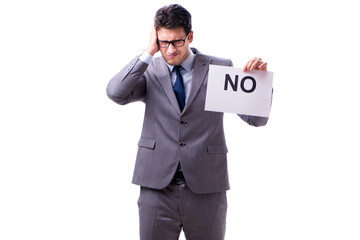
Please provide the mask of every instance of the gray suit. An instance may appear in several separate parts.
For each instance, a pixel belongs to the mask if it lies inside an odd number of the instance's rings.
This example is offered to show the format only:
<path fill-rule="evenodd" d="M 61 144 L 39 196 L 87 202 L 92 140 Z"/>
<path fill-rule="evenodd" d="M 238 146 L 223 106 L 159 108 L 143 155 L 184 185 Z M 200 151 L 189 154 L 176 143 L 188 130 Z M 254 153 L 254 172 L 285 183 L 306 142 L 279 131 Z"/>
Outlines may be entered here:
<path fill-rule="evenodd" d="M 169 69 L 163 57 L 155 58 L 148 65 L 136 57 L 117 74 L 110 81 L 107 88 L 107 94 L 115 103 L 126 104 L 136 101 L 143 101 L 146 105 L 142 133 L 138 145 L 138 150 L 132 183 L 142 186 L 138 203 L 140 219 L 140 240 L 177 240 L 183 228 L 186 238 L 190 240 L 224 240 L 227 207 L 226 192 L 229 188 L 229 184 L 227 164 L 227 149 L 223 126 L 223 113 L 204 111 L 207 83 L 207 76 L 210 64 L 232 66 L 231 60 L 203 55 L 195 49 L 191 49 L 196 55 L 193 67 L 191 87 L 184 110 L 181 113 L 172 85 Z M 254 127 L 267 124 L 267 118 L 239 115 L 245 121 Z M 173 178 L 180 161 L 185 181 L 174 182 Z"/>
<path fill-rule="evenodd" d="M 169 185 L 180 162 L 188 186 L 194 193 L 206 193 L 223 192 L 229 189 L 229 184 L 227 164 L 227 149 L 223 126 L 223 113 L 204 111 L 209 64 L 232 66 L 231 60 L 204 55 L 192 47 L 192 51 L 196 54 L 194 66 L 192 85 L 185 108 L 181 113 L 171 84 L 169 71 L 163 57 L 154 58 L 149 65 L 143 62 L 137 57 L 121 70 L 108 84 L 107 91 L 109 98 L 119 104 L 126 104 L 136 101 L 143 101 L 146 105 L 143 127 L 141 137 L 138 143 L 138 150 L 132 183 L 150 188 L 162 189 Z M 267 124 L 267 118 L 248 116 L 239 116 L 250 125 L 259 126 Z"/>

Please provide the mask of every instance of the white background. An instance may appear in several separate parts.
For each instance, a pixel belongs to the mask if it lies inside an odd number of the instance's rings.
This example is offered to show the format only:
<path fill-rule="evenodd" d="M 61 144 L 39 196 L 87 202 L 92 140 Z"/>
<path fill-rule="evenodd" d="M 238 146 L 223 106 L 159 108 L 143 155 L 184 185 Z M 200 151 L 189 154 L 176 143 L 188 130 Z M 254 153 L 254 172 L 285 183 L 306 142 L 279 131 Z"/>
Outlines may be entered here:
<path fill-rule="evenodd" d="M 144 105 L 139 103 L 121 107 L 108 100 L 104 91 L 110 78 L 147 46 L 152 19 L 157 9 L 172 2 L 151 0 L 121 1 L 64 0 L 60 1 L 5 1 L 0 2 L 0 160 L 0 239 L 62 239 L 72 240 L 87 239 L 138 239 L 138 214 L 137 209 L 138 187 L 130 183 L 142 124 Z M 232 59 L 235 66 L 242 67 L 252 56 L 261 57 L 269 63 L 268 69 L 274 72 L 274 97 L 269 124 L 262 128 L 249 127 L 234 114 L 225 114 L 225 124 L 229 153 L 229 169 L 232 189 L 228 193 L 227 239 L 261 240 L 266 239 L 287 240 L 360 239 L 360 214 L 359 93 L 359 42 L 358 25 L 360 18 L 356 1 L 318 1 L 314 0 L 294 1 L 178 1 L 193 14 L 194 41 L 192 45 L 204 53 Z"/>

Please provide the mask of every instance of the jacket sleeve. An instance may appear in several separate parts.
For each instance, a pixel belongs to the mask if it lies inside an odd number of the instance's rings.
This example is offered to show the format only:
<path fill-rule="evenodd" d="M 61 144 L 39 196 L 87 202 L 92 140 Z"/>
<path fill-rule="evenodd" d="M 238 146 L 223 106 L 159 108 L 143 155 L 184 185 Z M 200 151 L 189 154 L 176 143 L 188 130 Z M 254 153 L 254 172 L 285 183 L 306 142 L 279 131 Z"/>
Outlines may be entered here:
<path fill-rule="evenodd" d="M 140 60 L 139 57 L 136 57 L 111 79 L 107 86 L 106 92 L 108 97 L 115 102 L 122 105 L 137 101 L 144 101 L 146 93 L 146 80 L 144 74 L 148 66 L 148 64 Z"/>
<path fill-rule="evenodd" d="M 251 116 L 247 115 L 242 115 L 238 114 L 239 117 L 250 125 L 253 126 L 257 127 L 264 126 L 267 124 L 268 120 L 268 118 L 266 117 Z"/>

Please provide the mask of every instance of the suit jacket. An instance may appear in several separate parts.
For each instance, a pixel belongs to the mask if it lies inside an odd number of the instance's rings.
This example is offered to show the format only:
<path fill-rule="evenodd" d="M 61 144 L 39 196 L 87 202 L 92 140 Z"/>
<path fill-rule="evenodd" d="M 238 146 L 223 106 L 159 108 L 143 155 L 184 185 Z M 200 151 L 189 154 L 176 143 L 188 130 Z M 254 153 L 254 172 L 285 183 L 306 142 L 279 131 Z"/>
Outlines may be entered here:
<path fill-rule="evenodd" d="M 137 101 L 143 101 L 146 105 L 142 133 L 138 145 L 138 149 L 133 178 L 134 184 L 157 189 L 163 189 L 170 183 L 180 161 L 187 184 L 193 192 L 200 193 L 222 192 L 229 189 L 229 184 L 227 164 L 227 150 L 223 126 L 223 113 L 204 111 L 209 64 L 232 66 L 231 60 L 208 56 L 192 48 L 191 50 L 196 54 L 191 89 L 187 102 L 183 111 L 181 112 L 172 86 L 170 72 L 163 57 L 153 58 L 150 64 L 146 64 L 136 57 L 111 79 L 107 87 L 107 93 L 110 99 L 122 105 Z M 266 125 L 267 118 L 238 115 L 244 120 L 254 126 Z"/>

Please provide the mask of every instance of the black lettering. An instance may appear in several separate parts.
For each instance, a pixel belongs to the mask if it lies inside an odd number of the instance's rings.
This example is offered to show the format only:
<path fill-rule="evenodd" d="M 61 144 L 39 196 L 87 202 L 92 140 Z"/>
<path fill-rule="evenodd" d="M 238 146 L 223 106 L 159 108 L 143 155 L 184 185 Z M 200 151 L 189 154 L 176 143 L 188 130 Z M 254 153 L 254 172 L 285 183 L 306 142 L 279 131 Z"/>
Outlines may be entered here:
<path fill-rule="evenodd" d="M 225 77 L 225 81 L 224 90 L 228 90 L 228 84 L 229 82 L 231 86 L 233 90 L 233 91 L 237 91 L 238 83 L 238 75 L 235 75 L 235 84 L 232 80 L 229 74 L 226 74 Z"/>
<path fill-rule="evenodd" d="M 240 85 L 241 83 L 241 88 L 243 92 L 248 93 L 252 93 L 256 88 L 256 81 L 253 77 L 249 76 L 244 76 L 246 77 L 242 78 L 241 82 Z M 246 87 L 244 85 L 246 80 L 251 80 L 252 82 L 252 88 L 248 90 L 244 88 Z"/>

